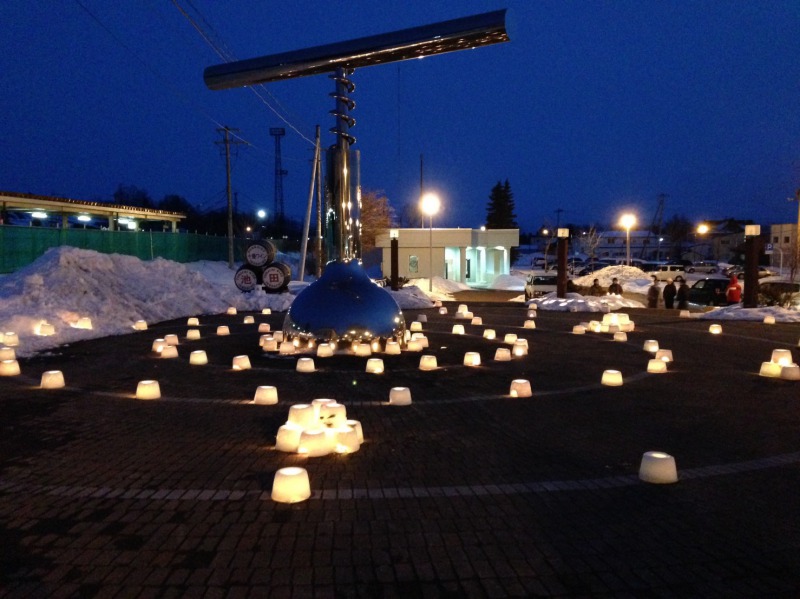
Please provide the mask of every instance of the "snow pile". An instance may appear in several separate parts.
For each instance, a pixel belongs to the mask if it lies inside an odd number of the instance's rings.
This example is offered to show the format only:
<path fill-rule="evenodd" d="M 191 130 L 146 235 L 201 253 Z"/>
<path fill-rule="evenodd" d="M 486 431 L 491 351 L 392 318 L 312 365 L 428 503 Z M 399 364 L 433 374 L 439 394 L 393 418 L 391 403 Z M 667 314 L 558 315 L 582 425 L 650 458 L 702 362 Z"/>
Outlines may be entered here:
<path fill-rule="evenodd" d="M 431 299 L 443 301 L 451 301 L 455 298 L 451 295 L 455 292 L 471 289 L 468 285 L 455 281 L 450 280 L 435 276 L 433 279 L 433 289 L 431 293 L 427 291 L 430 287 L 430 278 L 423 278 L 411 279 L 406 287 L 416 287 Z"/>
<path fill-rule="evenodd" d="M 576 285 L 590 287 L 593 283 L 593 279 L 598 279 L 600 286 L 607 288 L 612 282 L 612 278 L 616 278 L 626 292 L 645 294 L 652 281 L 649 275 L 637 267 L 622 265 L 613 265 L 601 269 L 582 277 L 573 278 L 573 281 Z"/>
<path fill-rule="evenodd" d="M 500 290 L 523 291 L 525 286 L 525 279 L 521 277 L 512 275 L 497 275 L 489 286 L 490 289 Z"/>
<path fill-rule="evenodd" d="M 26 356 L 67 343 L 82 340 L 132 332 L 135 321 L 140 320 L 150 323 L 190 316 L 225 312 L 231 305 L 241 311 L 260 311 L 265 307 L 277 312 L 288 310 L 294 298 L 309 283 L 291 282 L 287 293 L 266 295 L 263 291 L 241 293 L 233 284 L 233 273 L 224 262 L 199 262 L 186 265 L 159 258 L 152 261 L 144 261 L 132 256 L 102 253 L 67 247 L 52 248 L 34 262 L 12 274 L 0 278 L 0 331 L 15 331 L 21 340 L 16 355 Z M 418 289 L 410 288 L 392 293 L 401 308 L 431 307 L 434 303 Z M 56 335 L 39 337 L 33 332 L 43 320 L 55 326 Z M 92 330 L 74 328 L 80 317 L 90 317 Z"/>
<path fill-rule="evenodd" d="M 739 304 L 729 306 L 716 308 L 706 312 L 691 315 L 699 319 L 712 320 L 734 320 L 763 321 L 765 316 L 769 315 L 774 316 L 776 322 L 788 323 L 789 322 L 800 322 L 800 311 L 796 310 L 773 306 L 769 307 L 751 308 L 744 308 Z"/>
<path fill-rule="evenodd" d="M 644 308 L 644 305 L 640 302 L 615 295 L 608 295 L 600 297 L 583 296 L 577 293 L 566 293 L 564 298 L 558 298 L 554 292 L 528 301 L 528 305 L 535 304 L 539 309 L 550 311 L 589 312 L 607 312 L 627 308 Z"/>

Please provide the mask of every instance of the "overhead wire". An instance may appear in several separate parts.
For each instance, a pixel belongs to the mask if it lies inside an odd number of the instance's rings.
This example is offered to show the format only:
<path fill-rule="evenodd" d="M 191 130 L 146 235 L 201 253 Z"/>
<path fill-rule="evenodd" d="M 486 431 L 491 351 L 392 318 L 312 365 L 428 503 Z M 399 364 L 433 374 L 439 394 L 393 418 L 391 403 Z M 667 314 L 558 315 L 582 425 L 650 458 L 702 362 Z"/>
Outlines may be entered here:
<path fill-rule="evenodd" d="M 183 7 L 178 0 L 172 0 L 173 4 L 188 21 L 210 48 L 225 62 L 232 62 L 238 59 L 235 56 L 227 47 L 223 49 Z M 311 139 L 300 131 L 296 126 L 279 112 L 262 94 L 262 92 L 272 98 L 275 103 L 280 104 L 271 92 L 269 92 L 263 84 L 247 86 L 266 107 L 285 124 L 303 139 L 313 145 L 315 141 Z M 207 20 L 194 5 L 190 0 L 185 0 L 192 9 L 216 36 L 217 38 L 221 39 Z"/>

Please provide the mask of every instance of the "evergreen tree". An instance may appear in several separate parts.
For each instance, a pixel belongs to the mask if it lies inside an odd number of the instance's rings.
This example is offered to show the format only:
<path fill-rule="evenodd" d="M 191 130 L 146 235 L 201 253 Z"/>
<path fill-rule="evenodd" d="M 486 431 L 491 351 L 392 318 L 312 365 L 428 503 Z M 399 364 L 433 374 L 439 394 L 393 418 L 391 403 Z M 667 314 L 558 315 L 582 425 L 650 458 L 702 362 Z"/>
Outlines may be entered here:
<path fill-rule="evenodd" d="M 518 228 L 515 212 L 515 208 L 513 195 L 508 179 L 504 184 L 498 181 L 496 185 L 492 188 L 487 208 L 486 225 L 487 229 L 509 229 Z"/>

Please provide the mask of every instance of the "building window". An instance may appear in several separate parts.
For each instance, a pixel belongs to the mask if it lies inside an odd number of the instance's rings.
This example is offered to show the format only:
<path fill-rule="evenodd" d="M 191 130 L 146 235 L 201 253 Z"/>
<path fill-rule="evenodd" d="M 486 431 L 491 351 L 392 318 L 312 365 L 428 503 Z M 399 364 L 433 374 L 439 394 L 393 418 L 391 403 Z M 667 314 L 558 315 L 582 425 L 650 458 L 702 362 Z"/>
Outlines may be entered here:
<path fill-rule="evenodd" d="M 418 261 L 418 257 L 412 254 L 409 258 L 409 263 L 408 268 L 410 273 L 418 273 L 419 267 Z"/>
<path fill-rule="evenodd" d="M 784 242 L 785 244 L 789 244 L 790 242 L 790 238 L 789 236 L 785 236 L 784 238 Z"/>
<path fill-rule="evenodd" d="M 779 242 L 779 238 L 778 236 L 774 236 L 773 239 L 773 243 L 777 243 Z"/>

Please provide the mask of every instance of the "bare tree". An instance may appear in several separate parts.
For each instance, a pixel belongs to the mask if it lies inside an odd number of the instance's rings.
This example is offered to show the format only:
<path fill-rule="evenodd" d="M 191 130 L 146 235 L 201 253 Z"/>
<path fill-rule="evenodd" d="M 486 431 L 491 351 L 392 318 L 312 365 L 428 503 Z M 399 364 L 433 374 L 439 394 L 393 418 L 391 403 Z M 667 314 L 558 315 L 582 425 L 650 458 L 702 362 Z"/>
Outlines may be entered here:
<path fill-rule="evenodd" d="M 362 193 L 360 218 L 361 224 L 361 235 L 362 251 L 367 252 L 375 247 L 375 240 L 377 233 L 393 226 L 395 219 L 394 211 L 390 205 L 388 200 L 382 191 L 366 191 Z"/>

